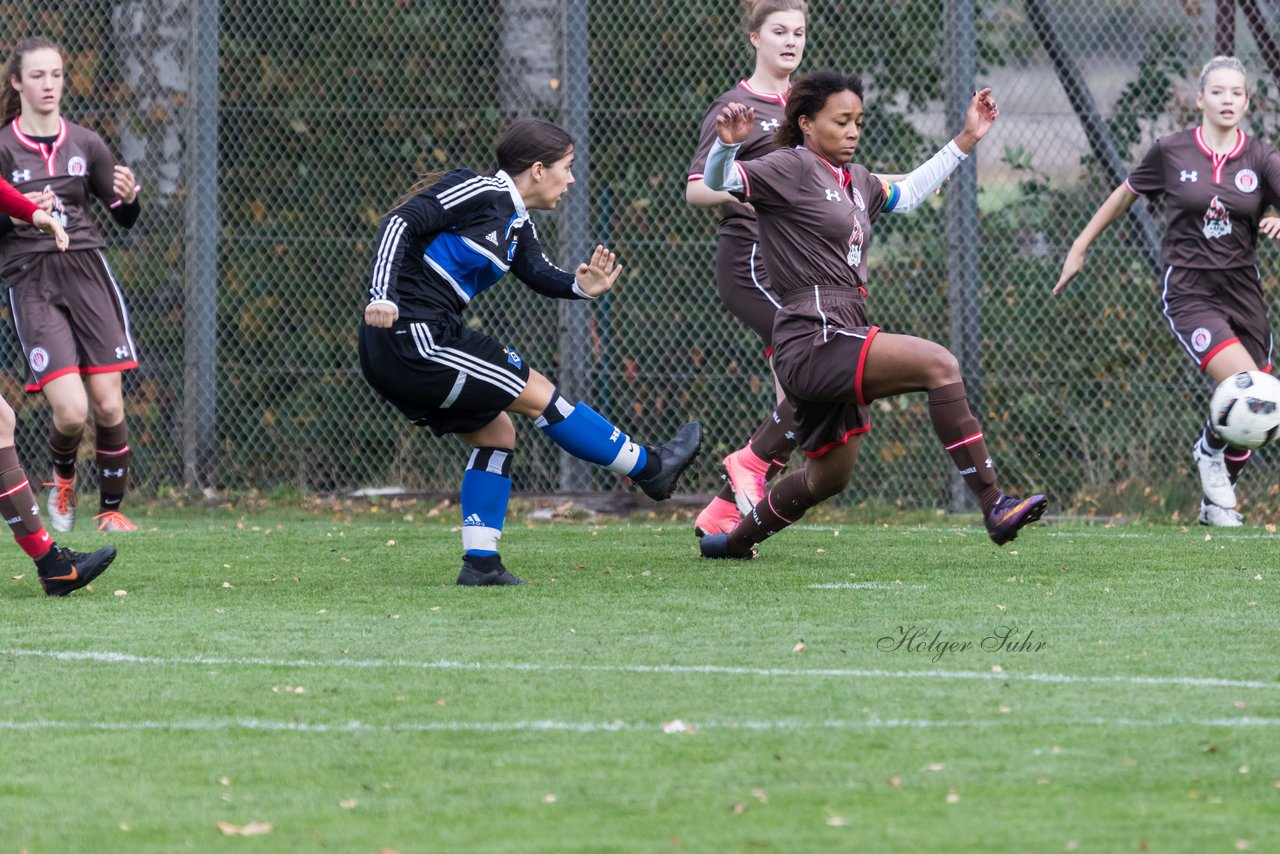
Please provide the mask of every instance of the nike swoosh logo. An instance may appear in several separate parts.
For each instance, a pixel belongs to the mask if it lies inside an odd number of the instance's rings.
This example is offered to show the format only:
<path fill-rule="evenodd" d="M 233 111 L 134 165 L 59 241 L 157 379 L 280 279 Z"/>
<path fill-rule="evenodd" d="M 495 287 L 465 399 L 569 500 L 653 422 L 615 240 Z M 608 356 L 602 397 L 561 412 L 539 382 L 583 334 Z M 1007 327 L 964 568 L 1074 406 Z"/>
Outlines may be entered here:
<path fill-rule="evenodd" d="M 64 580 L 73 581 L 78 580 L 79 576 L 77 567 L 73 566 L 71 571 L 68 575 L 53 577 L 49 577 L 45 580 L 54 581 L 59 581 Z"/>

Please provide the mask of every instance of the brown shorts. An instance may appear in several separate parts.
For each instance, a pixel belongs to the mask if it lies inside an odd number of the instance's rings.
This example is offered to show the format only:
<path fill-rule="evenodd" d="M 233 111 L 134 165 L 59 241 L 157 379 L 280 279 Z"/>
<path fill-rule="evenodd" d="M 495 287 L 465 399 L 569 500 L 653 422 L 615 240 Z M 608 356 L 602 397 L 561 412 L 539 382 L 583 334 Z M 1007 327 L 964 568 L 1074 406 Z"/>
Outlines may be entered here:
<path fill-rule="evenodd" d="M 818 457 L 857 434 L 870 431 L 869 410 L 862 392 L 862 377 L 869 345 L 880 329 L 867 322 L 865 302 L 860 295 L 842 288 L 821 288 L 787 295 L 775 321 L 773 362 L 776 375 L 795 408 L 799 446 L 808 457 Z"/>
<path fill-rule="evenodd" d="M 717 244 L 715 273 L 718 292 L 724 304 L 734 316 L 759 336 L 765 348 L 766 359 L 771 352 L 774 317 L 782 305 L 770 286 L 768 276 L 761 259 L 761 249 L 751 230 L 727 225 L 722 228 Z"/>
<path fill-rule="evenodd" d="M 1270 370 L 1273 335 L 1268 319 L 1268 308 L 1261 291 L 1257 267 L 1232 268 L 1211 270 L 1171 267 L 1166 269 L 1162 282 L 1163 311 L 1178 341 L 1203 372 L 1220 350 L 1233 343 L 1240 343 L 1263 371 Z"/>
<path fill-rule="evenodd" d="M 96 249 L 39 254 L 5 277 L 14 324 L 29 371 L 25 391 L 39 392 L 48 381 L 68 373 L 90 374 L 122 371 L 138 367 L 137 354 L 123 295 L 101 252 Z"/>

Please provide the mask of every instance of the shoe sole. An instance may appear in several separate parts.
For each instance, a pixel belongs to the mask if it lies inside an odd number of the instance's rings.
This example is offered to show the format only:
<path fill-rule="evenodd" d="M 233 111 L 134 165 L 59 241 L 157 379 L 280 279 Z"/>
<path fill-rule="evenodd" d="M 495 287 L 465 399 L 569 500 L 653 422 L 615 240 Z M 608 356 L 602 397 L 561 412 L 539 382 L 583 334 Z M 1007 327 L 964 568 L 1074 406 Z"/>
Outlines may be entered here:
<path fill-rule="evenodd" d="M 692 452 L 686 460 L 676 468 L 671 478 L 669 486 L 663 493 L 655 494 L 649 492 L 642 487 L 641 488 L 650 499 L 657 501 L 667 500 L 674 494 L 675 488 L 683 474 L 700 455 L 702 447 L 702 432 L 699 425 L 698 436 L 698 441 Z"/>
<path fill-rule="evenodd" d="M 1022 511 L 1021 515 L 1006 527 L 997 531 L 988 532 L 991 538 L 996 545 L 1003 545 L 1016 539 L 1019 531 L 1027 525 L 1039 520 L 1047 508 L 1047 498 L 1041 497 L 1039 501 L 1034 502 Z"/>

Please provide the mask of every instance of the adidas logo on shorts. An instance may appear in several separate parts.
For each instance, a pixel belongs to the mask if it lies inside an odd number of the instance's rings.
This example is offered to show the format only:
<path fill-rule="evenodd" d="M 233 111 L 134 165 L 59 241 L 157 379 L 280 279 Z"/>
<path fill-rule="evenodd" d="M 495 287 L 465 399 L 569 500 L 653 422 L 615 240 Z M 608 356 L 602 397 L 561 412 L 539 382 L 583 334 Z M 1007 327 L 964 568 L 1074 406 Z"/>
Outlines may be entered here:
<path fill-rule="evenodd" d="M 496 230 L 489 233 L 486 237 L 487 240 L 496 247 L 498 244 Z"/>

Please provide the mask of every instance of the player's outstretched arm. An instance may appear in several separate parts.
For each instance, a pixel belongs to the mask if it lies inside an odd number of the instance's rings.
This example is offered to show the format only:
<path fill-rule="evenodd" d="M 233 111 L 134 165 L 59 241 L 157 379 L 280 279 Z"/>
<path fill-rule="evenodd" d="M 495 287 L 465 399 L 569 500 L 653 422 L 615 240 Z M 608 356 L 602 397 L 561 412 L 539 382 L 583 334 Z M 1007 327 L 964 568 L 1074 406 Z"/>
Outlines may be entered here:
<path fill-rule="evenodd" d="M 1280 217 L 1271 216 L 1260 219 L 1258 227 L 1259 234 L 1272 239 L 1280 239 Z"/>
<path fill-rule="evenodd" d="M 1074 242 L 1066 257 L 1060 277 L 1052 292 L 1058 295 L 1065 287 L 1083 268 L 1086 254 L 1093 241 L 1115 220 L 1124 215 L 1138 197 L 1127 185 L 1122 183 L 1098 209 Z"/>
<path fill-rule="evenodd" d="M 601 245 L 597 245 L 589 262 L 579 264 L 575 273 L 575 282 L 578 289 L 589 298 L 594 298 L 610 290 L 618 278 L 622 270 L 622 266 L 616 264 L 616 254 Z"/>

